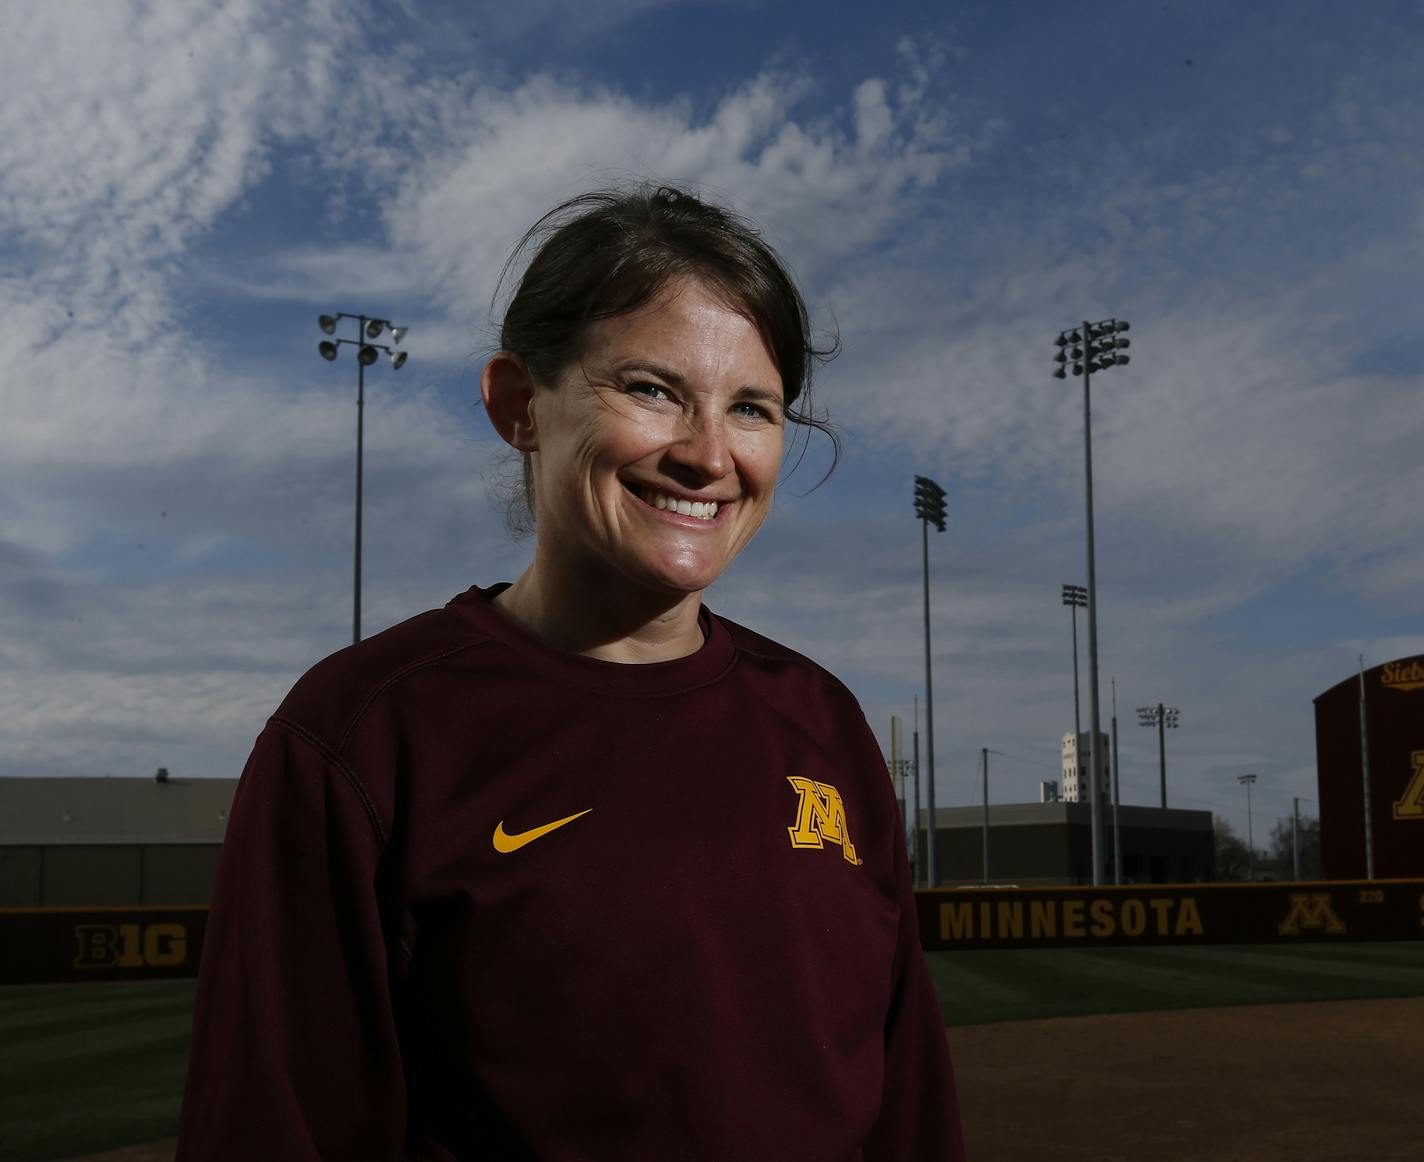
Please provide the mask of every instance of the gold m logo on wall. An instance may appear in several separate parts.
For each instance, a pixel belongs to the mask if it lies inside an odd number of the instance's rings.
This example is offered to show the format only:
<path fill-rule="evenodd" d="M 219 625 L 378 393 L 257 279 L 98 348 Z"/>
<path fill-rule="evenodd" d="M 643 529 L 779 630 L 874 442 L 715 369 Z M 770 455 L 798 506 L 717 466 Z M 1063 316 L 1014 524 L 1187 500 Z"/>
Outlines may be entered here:
<path fill-rule="evenodd" d="M 1303 929 L 1318 929 L 1332 935 L 1344 934 L 1347 928 L 1335 912 L 1328 893 L 1314 894 L 1294 894 L 1290 896 L 1291 905 L 1288 914 L 1278 927 L 1278 935 L 1300 935 Z"/>
<path fill-rule="evenodd" d="M 822 849 L 826 840 L 840 845 L 847 863 L 858 864 L 863 862 L 858 857 L 849 835 L 844 807 L 838 792 L 833 786 L 798 776 L 787 776 L 788 780 L 799 796 L 796 824 L 788 829 L 793 847 Z"/>
<path fill-rule="evenodd" d="M 1392 805 L 1393 817 L 1398 820 L 1424 820 L 1424 750 L 1412 752 L 1413 775 L 1401 798 Z"/>

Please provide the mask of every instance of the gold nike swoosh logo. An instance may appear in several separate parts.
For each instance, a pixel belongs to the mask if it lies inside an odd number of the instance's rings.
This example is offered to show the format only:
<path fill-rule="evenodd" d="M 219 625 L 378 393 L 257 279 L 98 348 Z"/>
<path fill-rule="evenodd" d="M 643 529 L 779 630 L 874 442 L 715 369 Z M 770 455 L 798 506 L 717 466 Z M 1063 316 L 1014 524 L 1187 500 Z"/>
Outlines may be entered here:
<path fill-rule="evenodd" d="M 561 819 L 517 834 L 511 835 L 505 832 L 502 819 L 497 825 L 491 840 L 495 851 L 506 854 L 510 853 L 590 812 L 591 808 Z"/>

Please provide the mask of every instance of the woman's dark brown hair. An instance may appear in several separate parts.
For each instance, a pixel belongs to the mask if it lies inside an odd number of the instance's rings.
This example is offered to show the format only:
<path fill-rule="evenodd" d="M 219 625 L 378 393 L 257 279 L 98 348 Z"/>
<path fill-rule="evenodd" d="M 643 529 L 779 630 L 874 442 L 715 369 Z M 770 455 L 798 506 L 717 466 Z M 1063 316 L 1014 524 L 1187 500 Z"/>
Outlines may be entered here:
<path fill-rule="evenodd" d="M 813 369 L 835 355 L 840 345 L 835 339 L 825 348 L 815 347 L 804 299 L 779 257 L 749 220 L 672 185 L 642 184 L 631 190 L 599 190 L 573 197 L 542 216 L 520 240 L 500 276 L 500 286 L 521 254 L 537 246 L 505 312 L 499 339 L 501 349 L 520 355 L 536 382 L 552 386 L 559 372 L 580 357 L 584 329 L 591 321 L 632 312 L 652 300 L 668 282 L 690 276 L 712 289 L 757 327 L 781 375 L 787 420 L 824 433 L 832 440 L 834 469 L 840 440 L 827 422 L 812 415 L 809 405 Z M 532 471 L 527 455 L 524 461 L 522 506 L 532 518 L 534 510 Z M 511 525 L 527 525 L 511 510 Z"/>

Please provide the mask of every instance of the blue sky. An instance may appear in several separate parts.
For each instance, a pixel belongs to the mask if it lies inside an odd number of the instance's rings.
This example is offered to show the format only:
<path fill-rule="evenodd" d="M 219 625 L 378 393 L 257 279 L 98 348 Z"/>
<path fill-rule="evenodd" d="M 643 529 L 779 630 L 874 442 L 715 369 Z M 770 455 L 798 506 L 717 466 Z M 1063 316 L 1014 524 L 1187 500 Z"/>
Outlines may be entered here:
<path fill-rule="evenodd" d="M 711 606 L 820 660 L 853 687 L 882 740 L 922 687 L 919 532 L 910 506 L 913 474 L 934 476 L 949 493 L 949 532 L 932 536 L 938 803 L 975 802 L 979 748 L 997 749 L 991 800 L 1033 801 L 1073 720 L 1070 626 L 1059 588 L 1084 582 L 1081 384 L 1050 378 L 1053 336 L 1081 319 L 1129 318 L 1133 362 L 1093 383 L 1102 704 L 1117 677 L 1124 802 L 1156 803 L 1156 738 L 1136 724 L 1136 706 L 1165 701 L 1183 714 L 1168 743 L 1169 799 L 1246 824 L 1239 774 L 1255 771 L 1256 834 L 1316 796 L 1312 699 L 1354 669 L 1424 650 L 1420 356 L 1415 334 L 1424 281 L 1421 7 L 1377 2 L 1341 18 L 1337 6 L 1192 4 L 824 5 L 616 2 L 204 4 L 60 1 L 11 4 L 0 74 L 0 774 L 236 776 L 262 722 L 304 668 L 348 641 L 354 466 L 354 364 L 317 357 L 317 313 L 366 312 L 410 324 L 407 367 L 367 376 L 364 619 L 367 633 L 522 570 L 531 548 L 504 535 L 496 485 L 509 466 L 474 402 L 496 274 L 520 233 L 547 206 L 589 187 L 647 176 L 687 182 L 759 219 L 799 276 L 820 327 L 836 326 L 845 348 L 817 389 L 846 443 L 841 467 L 819 490 L 824 441 L 786 481 L 766 529 L 707 598 Z"/>

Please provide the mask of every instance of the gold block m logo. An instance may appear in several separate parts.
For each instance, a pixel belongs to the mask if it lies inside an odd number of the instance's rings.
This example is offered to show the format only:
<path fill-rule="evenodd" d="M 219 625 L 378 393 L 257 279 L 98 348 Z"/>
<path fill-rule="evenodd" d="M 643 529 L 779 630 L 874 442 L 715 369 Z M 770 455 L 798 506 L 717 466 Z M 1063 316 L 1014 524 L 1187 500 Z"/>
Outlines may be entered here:
<path fill-rule="evenodd" d="M 1400 799 L 1392 804 L 1393 817 L 1398 820 L 1424 820 L 1424 750 L 1412 752 L 1411 757 L 1413 768 L 1412 778 Z"/>
<path fill-rule="evenodd" d="M 1329 934 L 1344 934 L 1347 928 L 1334 911 L 1329 893 L 1315 894 L 1294 894 L 1290 895 L 1291 907 L 1286 917 L 1278 927 L 1278 935 L 1299 935 L 1302 929 L 1322 929 Z"/>
<path fill-rule="evenodd" d="M 863 862 L 857 855 L 849 835 L 844 807 L 838 792 L 833 786 L 799 776 L 788 776 L 788 780 L 798 795 L 798 806 L 795 826 L 788 828 L 792 845 L 798 848 L 822 848 L 826 840 L 840 845 L 846 861 L 856 865 Z"/>

